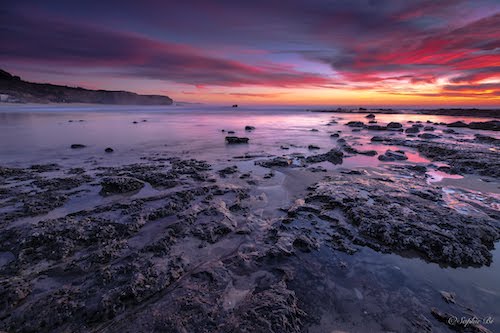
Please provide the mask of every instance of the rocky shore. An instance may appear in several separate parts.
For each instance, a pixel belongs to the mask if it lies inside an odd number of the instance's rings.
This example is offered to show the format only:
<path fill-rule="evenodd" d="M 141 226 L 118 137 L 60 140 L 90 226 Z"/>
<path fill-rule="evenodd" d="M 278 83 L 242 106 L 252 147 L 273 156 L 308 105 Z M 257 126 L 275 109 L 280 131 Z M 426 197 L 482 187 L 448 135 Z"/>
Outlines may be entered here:
<path fill-rule="evenodd" d="M 368 272 L 366 267 L 357 263 L 360 253 L 390 254 L 454 268 L 482 267 L 492 265 L 492 252 L 500 237 L 499 195 L 449 188 L 429 181 L 431 171 L 478 177 L 497 187 L 500 167 L 499 141 L 490 127 L 472 137 L 447 131 L 447 124 L 387 123 L 375 129 L 362 122 L 346 122 L 341 133 L 315 131 L 313 135 L 325 135 L 332 141 L 328 149 L 307 143 L 303 153 L 291 152 L 288 146 L 282 146 L 282 154 L 247 154 L 222 162 L 194 159 L 189 154 L 144 156 L 141 163 L 68 167 L 56 162 L 22 167 L 0 166 L 0 330 L 10 332 L 281 332 L 358 331 L 447 332 L 451 329 L 475 332 L 489 332 L 487 325 L 449 326 L 449 316 L 478 315 L 487 315 L 468 301 L 466 309 L 460 305 L 462 296 L 431 289 L 394 288 L 394 284 L 386 270 Z M 254 139 L 223 135 L 220 142 L 233 147 L 252 145 Z M 381 167 L 344 167 L 348 161 L 359 157 L 383 163 Z M 429 159 L 429 163 L 413 162 L 412 156 L 416 152 Z M 260 129 L 252 126 L 246 129 L 248 137 Z M 354 139 L 360 132 L 369 139 L 363 141 Z M 479 132 L 473 125 L 459 128 Z M 432 132 L 437 138 L 417 135 Z"/>
<path fill-rule="evenodd" d="M 463 108 L 440 108 L 438 109 L 409 109 L 405 110 L 406 114 L 435 115 L 453 116 L 462 117 L 489 117 L 500 118 L 500 109 L 495 108 L 491 109 Z M 365 108 L 361 107 L 357 109 L 344 108 L 330 109 L 312 109 L 307 111 L 314 112 L 339 113 L 346 113 L 363 114 L 367 112 L 371 114 L 401 114 L 401 110 L 388 108 Z"/>

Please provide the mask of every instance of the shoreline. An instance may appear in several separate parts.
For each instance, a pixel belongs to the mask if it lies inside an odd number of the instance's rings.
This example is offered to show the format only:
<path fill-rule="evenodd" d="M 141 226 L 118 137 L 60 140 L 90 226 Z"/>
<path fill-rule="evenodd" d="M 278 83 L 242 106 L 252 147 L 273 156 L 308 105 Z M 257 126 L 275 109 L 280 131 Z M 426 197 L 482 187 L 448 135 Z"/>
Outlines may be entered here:
<path fill-rule="evenodd" d="M 190 127 L 179 127 L 206 140 L 196 151 L 196 143 L 166 136 L 147 149 L 130 141 L 122 146 L 105 143 L 115 149 L 110 153 L 85 141 L 69 142 L 57 153 L 37 164 L 16 161 L 0 167 L 0 291 L 9 302 L 0 309 L 0 330 L 135 332 L 167 327 L 173 331 L 263 331 L 270 328 L 277 332 L 320 332 L 336 330 L 448 332 L 447 315 L 462 313 L 461 304 L 467 304 L 477 316 L 499 318 L 500 290 L 492 281 L 500 270 L 497 246 L 500 238 L 498 185 L 500 160 L 496 132 L 460 127 L 454 129 L 429 121 L 389 122 L 381 117 L 377 132 L 359 124 L 358 120 L 319 115 L 303 118 L 305 128 L 294 128 L 296 120 L 283 124 L 287 118 L 261 118 L 281 126 L 267 128 L 259 118 L 238 119 L 236 123 L 226 122 L 222 133 L 219 120 L 209 124 L 206 116 Z M 97 134 L 96 143 L 104 144 L 95 130 L 115 127 L 128 134 L 116 142 L 137 134 L 139 142 L 146 140 L 145 133 L 167 133 L 171 123 L 183 123 L 185 118 L 147 118 L 135 124 L 133 115 L 110 118 L 91 118 L 90 113 L 79 122 L 68 122 L 67 117 L 46 119 L 45 130 L 81 131 L 82 139 Z M 224 143 L 230 129 L 237 138 L 248 137 L 247 143 Z M 435 173 L 446 178 L 440 182 L 432 181 Z M 488 329 L 495 330 L 499 324 L 495 321 Z M 477 288 L 470 286 L 470 273 Z"/>
<path fill-rule="evenodd" d="M 347 110 L 345 109 L 337 110 L 307 109 L 308 112 L 340 113 L 364 114 L 368 113 L 377 114 L 404 114 L 427 115 L 457 116 L 464 117 L 483 117 L 500 118 L 500 109 L 478 109 L 474 108 L 468 109 L 417 109 L 414 110 L 410 109 L 405 109 L 403 113 L 402 110 L 394 109 L 373 109 L 367 108 L 363 110 Z"/>

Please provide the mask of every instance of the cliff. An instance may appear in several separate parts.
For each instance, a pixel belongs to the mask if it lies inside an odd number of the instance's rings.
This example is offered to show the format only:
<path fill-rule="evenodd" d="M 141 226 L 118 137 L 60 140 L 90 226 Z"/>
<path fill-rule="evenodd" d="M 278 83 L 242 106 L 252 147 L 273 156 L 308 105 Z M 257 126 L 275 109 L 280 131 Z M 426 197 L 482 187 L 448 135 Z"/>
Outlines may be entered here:
<path fill-rule="evenodd" d="M 78 87 L 71 87 L 58 85 L 27 82 L 22 80 L 18 76 L 14 76 L 7 72 L 0 69 L 0 102 L 29 103 L 81 103 L 104 104 L 127 105 L 171 105 L 173 100 L 167 96 L 155 95 L 140 95 L 135 93 L 124 91 L 91 90 Z"/>

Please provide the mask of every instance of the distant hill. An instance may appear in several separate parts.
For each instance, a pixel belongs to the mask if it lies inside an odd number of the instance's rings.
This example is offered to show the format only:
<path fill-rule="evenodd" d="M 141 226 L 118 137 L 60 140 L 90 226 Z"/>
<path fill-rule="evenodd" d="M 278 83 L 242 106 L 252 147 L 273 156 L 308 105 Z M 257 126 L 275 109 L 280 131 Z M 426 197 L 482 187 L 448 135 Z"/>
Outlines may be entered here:
<path fill-rule="evenodd" d="M 80 103 L 103 104 L 126 105 L 171 105 L 174 101 L 167 96 L 155 95 L 140 95 L 135 93 L 124 91 L 91 90 L 78 87 L 71 87 L 58 85 L 27 82 L 22 80 L 19 76 L 14 76 L 7 72 L 0 69 L 0 102 L 25 103 Z"/>

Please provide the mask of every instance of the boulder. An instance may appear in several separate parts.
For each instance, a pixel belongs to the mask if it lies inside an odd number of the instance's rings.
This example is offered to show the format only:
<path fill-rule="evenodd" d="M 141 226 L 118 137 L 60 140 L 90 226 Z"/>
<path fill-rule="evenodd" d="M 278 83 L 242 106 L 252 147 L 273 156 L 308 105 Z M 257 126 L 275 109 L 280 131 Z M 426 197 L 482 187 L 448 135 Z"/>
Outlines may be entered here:
<path fill-rule="evenodd" d="M 306 158 L 306 162 L 309 163 L 318 163 L 322 162 L 327 161 L 333 164 L 341 164 L 343 160 L 343 156 L 344 156 L 343 152 L 337 149 L 333 149 L 328 152 L 323 154 L 322 154 L 310 156 Z"/>
<path fill-rule="evenodd" d="M 379 156 L 378 159 L 382 161 L 390 161 L 403 160 L 407 160 L 408 158 L 403 151 L 397 151 L 387 150 L 384 154 Z"/>
<path fill-rule="evenodd" d="M 245 137 L 227 136 L 226 135 L 225 140 L 228 144 L 244 144 L 248 143 L 249 139 L 250 138 Z"/>
<path fill-rule="evenodd" d="M 455 121 L 457 122 L 450 123 L 445 126 L 449 127 L 453 127 L 458 128 L 462 127 L 464 128 L 469 126 L 465 123 L 461 121 Z"/>
<path fill-rule="evenodd" d="M 500 139 L 497 139 L 493 137 L 480 134 L 475 134 L 475 140 L 476 142 L 485 143 L 490 143 L 498 145 L 500 143 Z"/>
<path fill-rule="evenodd" d="M 411 127 L 406 129 L 405 132 L 408 133 L 416 133 L 420 132 L 420 129 L 418 127 L 414 126 Z"/>
<path fill-rule="evenodd" d="M 417 136 L 420 138 L 425 139 L 436 139 L 441 137 L 439 136 L 434 134 L 428 133 L 424 133 Z"/>
<path fill-rule="evenodd" d="M 387 127 L 386 126 L 378 125 L 368 125 L 364 127 L 368 130 L 373 130 L 380 131 L 387 130 Z"/>
<path fill-rule="evenodd" d="M 119 177 L 110 177 L 104 178 L 101 182 L 102 190 L 101 188 L 100 194 L 104 196 L 115 194 L 126 193 L 139 190 L 144 186 L 144 183 L 132 177 L 127 177 L 121 176 Z"/>
<path fill-rule="evenodd" d="M 395 122 L 390 122 L 387 126 L 388 129 L 398 129 L 403 127 L 401 123 Z"/>
<path fill-rule="evenodd" d="M 266 160 L 256 161 L 255 164 L 266 168 L 281 167 L 286 167 L 290 166 L 292 162 L 290 159 L 283 157 L 277 157 L 275 158 Z"/>
<path fill-rule="evenodd" d="M 71 149 L 81 149 L 86 147 L 86 145 L 82 144 L 73 144 L 69 147 L 71 147 Z"/>
<path fill-rule="evenodd" d="M 364 127 L 364 123 L 360 121 L 351 121 L 347 123 L 344 125 L 351 127 Z"/>

